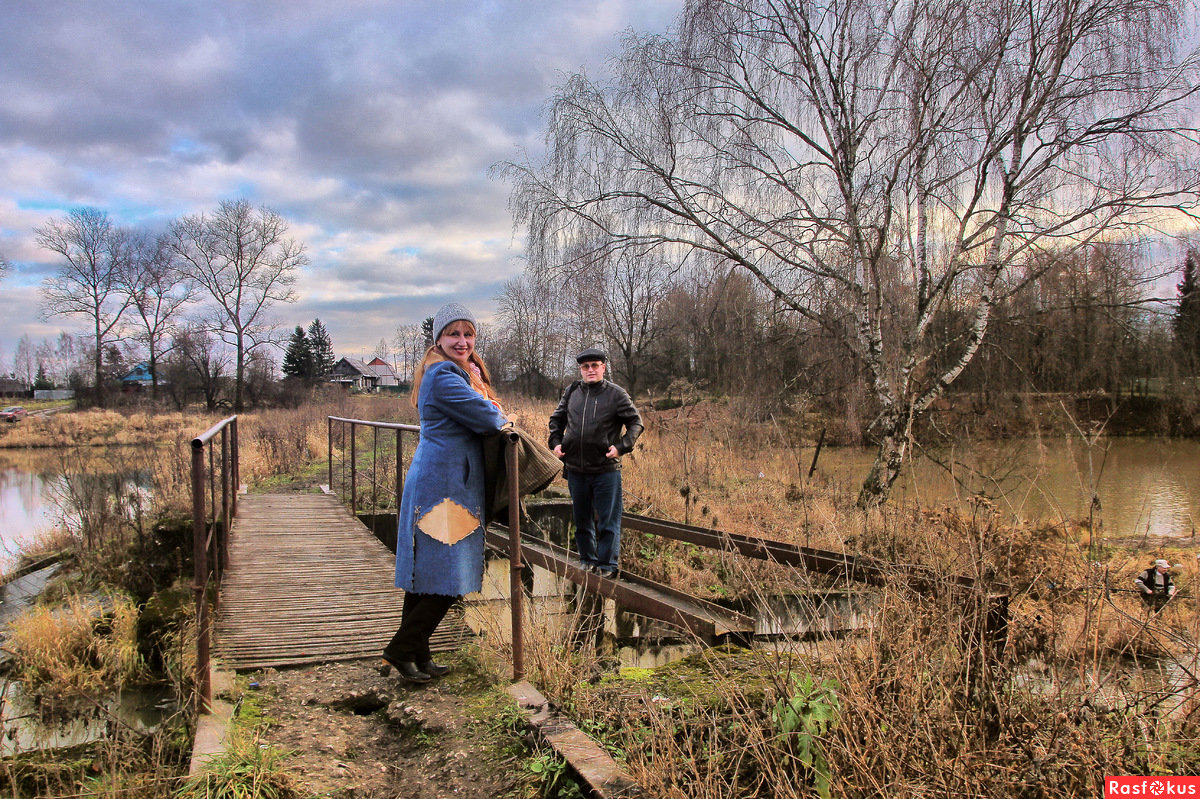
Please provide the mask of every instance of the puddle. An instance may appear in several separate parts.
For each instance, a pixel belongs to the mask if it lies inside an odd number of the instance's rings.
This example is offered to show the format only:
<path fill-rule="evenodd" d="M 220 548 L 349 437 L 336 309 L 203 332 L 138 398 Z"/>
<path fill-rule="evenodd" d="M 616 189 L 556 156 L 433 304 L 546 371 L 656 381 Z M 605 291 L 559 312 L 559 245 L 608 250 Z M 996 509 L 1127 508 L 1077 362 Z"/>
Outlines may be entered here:
<path fill-rule="evenodd" d="M 59 713 L 42 711 L 34 700 L 26 695 L 21 682 L 3 681 L 0 685 L 0 758 L 28 752 L 71 747 L 103 740 L 118 732 L 118 728 L 136 733 L 151 734 L 179 709 L 173 691 L 164 687 L 144 687 L 129 689 L 104 701 L 102 708 L 89 704 Z"/>

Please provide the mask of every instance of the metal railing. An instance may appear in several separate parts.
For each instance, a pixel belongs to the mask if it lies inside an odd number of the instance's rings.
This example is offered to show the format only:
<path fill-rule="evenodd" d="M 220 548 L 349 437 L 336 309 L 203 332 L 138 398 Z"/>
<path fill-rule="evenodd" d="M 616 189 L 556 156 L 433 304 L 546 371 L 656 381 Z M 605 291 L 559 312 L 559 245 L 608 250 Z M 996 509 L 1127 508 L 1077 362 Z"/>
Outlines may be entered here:
<path fill-rule="evenodd" d="M 210 669 L 211 618 L 208 605 L 208 589 L 210 582 L 219 590 L 222 576 L 228 560 L 228 530 L 237 512 L 237 494 L 239 487 L 238 429 L 236 415 L 222 420 L 191 442 L 192 451 L 191 464 L 193 527 L 193 588 L 195 597 L 197 625 L 196 690 L 198 712 L 205 713 L 210 710 L 212 697 Z M 217 503 L 218 494 L 221 500 L 219 510 Z"/>
<path fill-rule="evenodd" d="M 349 505 L 352 513 L 357 516 L 362 502 L 368 501 L 371 514 L 386 509 L 397 510 L 403 492 L 405 447 L 403 433 L 419 434 L 420 428 L 416 425 L 373 421 L 330 416 L 328 420 L 328 456 L 327 473 L 329 490 Z M 381 447 L 379 431 L 394 431 L 394 445 L 384 451 Z M 370 469 L 361 469 L 369 492 L 360 496 L 359 462 L 362 458 L 368 461 Z M 370 431 L 369 441 L 364 442 L 361 459 L 359 445 L 363 430 Z M 380 475 L 382 462 L 384 475 Z M 394 452 L 394 463 L 390 462 Z"/>
<path fill-rule="evenodd" d="M 380 510 L 394 510 L 397 516 L 403 491 L 405 468 L 404 432 L 419 436 L 420 427 L 415 425 L 364 420 L 330 416 L 328 420 L 328 454 L 327 473 L 329 490 L 347 504 L 356 518 L 367 500 L 374 520 Z M 522 619 L 523 603 L 520 512 L 510 512 L 510 583 L 512 603 L 513 680 L 524 678 Z M 519 470 L 516 433 L 508 433 L 505 437 L 505 463 L 508 485 L 508 508 L 519 509 Z M 390 447 L 386 437 L 381 447 L 379 435 L 380 431 L 394 431 L 395 441 Z M 369 441 L 360 441 L 365 430 L 370 430 Z M 361 466 L 359 460 L 367 461 L 369 466 Z"/>

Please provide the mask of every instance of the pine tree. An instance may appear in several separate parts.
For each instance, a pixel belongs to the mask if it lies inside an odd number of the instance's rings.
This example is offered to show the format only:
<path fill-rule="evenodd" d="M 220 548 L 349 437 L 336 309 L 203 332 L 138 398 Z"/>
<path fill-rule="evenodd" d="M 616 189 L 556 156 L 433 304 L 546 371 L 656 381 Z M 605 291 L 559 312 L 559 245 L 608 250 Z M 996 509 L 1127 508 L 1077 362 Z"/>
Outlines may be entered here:
<path fill-rule="evenodd" d="M 1182 279 L 1177 286 L 1179 301 L 1173 323 L 1176 342 L 1185 358 L 1192 362 L 1200 357 L 1200 273 L 1200 256 L 1195 249 L 1189 249 L 1184 261 Z"/>
<path fill-rule="evenodd" d="M 425 338 L 426 347 L 432 346 L 434 343 L 434 333 L 433 331 L 434 317 L 427 317 L 422 323 L 422 332 Z"/>
<path fill-rule="evenodd" d="M 47 390 L 55 388 L 54 384 L 49 378 L 44 364 L 39 361 L 36 377 L 33 386 L 34 390 Z"/>
<path fill-rule="evenodd" d="M 331 373 L 335 362 L 332 341 L 325 327 L 318 318 L 313 320 L 307 331 L 307 342 L 312 360 L 312 377 L 314 381 L 321 381 L 326 379 Z"/>
<path fill-rule="evenodd" d="M 286 376 L 300 379 L 306 382 L 311 382 L 314 368 L 312 351 L 304 330 L 301 326 L 296 326 L 289 343 L 283 359 L 282 370 Z"/>

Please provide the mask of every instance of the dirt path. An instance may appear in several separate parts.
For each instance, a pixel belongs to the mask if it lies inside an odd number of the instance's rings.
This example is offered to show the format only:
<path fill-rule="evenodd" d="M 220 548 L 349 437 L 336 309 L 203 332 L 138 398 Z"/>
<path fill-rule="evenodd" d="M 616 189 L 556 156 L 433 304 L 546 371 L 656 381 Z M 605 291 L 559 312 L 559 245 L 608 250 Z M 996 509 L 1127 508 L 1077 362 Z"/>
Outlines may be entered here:
<path fill-rule="evenodd" d="M 292 751 L 291 771 L 308 791 L 320 796 L 404 799 L 491 799 L 511 794 L 518 785 L 520 765 L 513 754 L 520 742 L 504 725 L 516 705 L 500 687 L 490 685 L 450 656 L 443 661 L 456 667 L 449 676 L 424 686 L 410 686 L 392 673 L 383 677 L 377 661 L 360 661 L 250 674 L 251 690 L 269 723 L 262 741 Z"/>

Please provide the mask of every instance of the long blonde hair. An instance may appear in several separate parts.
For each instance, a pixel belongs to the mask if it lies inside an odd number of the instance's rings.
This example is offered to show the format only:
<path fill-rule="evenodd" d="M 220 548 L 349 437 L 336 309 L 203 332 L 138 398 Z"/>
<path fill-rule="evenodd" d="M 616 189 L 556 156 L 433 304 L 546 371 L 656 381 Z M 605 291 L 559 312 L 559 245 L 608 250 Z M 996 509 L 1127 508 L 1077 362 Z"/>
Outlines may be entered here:
<path fill-rule="evenodd" d="M 478 367 L 478 375 L 473 368 L 467 370 L 471 387 L 487 399 L 499 406 L 500 402 L 492 390 L 490 373 L 483 359 L 473 350 L 468 361 Z M 445 361 L 456 363 L 435 342 L 428 350 L 415 371 L 412 388 L 410 394 L 410 403 L 415 409 L 418 405 L 420 387 L 425 372 L 428 366 L 434 363 Z"/>

